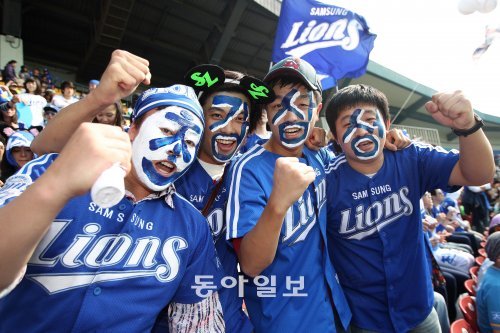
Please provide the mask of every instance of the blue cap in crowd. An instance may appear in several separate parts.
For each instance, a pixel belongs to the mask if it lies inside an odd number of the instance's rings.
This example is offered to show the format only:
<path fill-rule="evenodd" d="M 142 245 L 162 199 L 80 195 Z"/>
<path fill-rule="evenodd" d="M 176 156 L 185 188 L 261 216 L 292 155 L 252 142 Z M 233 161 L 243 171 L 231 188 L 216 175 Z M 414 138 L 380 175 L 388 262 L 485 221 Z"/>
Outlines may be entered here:
<path fill-rule="evenodd" d="M 151 88 L 142 93 L 136 102 L 132 116 L 132 121 L 135 121 L 150 110 L 160 107 L 173 106 L 178 106 L 192 112 L 195 116 L 199 118 L 204 125 L 205 122 L 202 108 L 192 87 L 179 84 L 164 88 Z"/>
<path fill-rule="evenodd" d="M 19 167 L 12 155 L 12 148 L 17 147 L 30 147 L 31 143 L 34 139 L 34 135 L 27 131 L 22 130 L 14 133 L 8 138 L 6 149 L 6 156 L 7 160 L 12 166 Z"/>
<path fill-rule="evenodd" d="M 91 80 L 90 79 L 89 84 L 99 85 L 100 81 L 95 79 Z"/>

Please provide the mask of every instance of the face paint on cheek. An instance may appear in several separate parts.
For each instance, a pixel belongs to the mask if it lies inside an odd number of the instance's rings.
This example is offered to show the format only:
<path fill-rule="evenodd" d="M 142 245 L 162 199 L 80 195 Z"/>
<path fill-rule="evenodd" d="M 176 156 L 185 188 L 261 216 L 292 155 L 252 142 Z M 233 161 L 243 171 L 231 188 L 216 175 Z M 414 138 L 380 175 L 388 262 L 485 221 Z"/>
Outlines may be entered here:
<path fill-rule="evenodd" d="M 213 136 L 211 142 L 212 155 L 217 162 L 225 163 L 229 161 L 239 149 L 247 132 L 248 126 L 248 116 L 249 118 L 248 104 L 239 98 L 231 96 L 222 95 L 218 95 L 213 98 L 212 106 L 222 108 L 230 108 L 229 112 L 223 120 L 216 122 L 209 127 L 210 132 L 215 132 L 225 127 L 234 119 L 238 117 L 242 114 L 244 120 L 241 125 L 239 133 L 218 133 Z"/>
<path fill-rule="evenodd" d="M 160 191 L 166 188 L 186 171 L 188 166 L 193 162 L 198 144 L 202 134 L 201 121 L 193 117 L 189 112 L 178 107 L 170 107 L 151 115 L 145 120 L 140 129 L 138 134 L 133 143 L 133 156 L 132 160 L 138 177 L 147 187 L 154 191 Z M 186 135 L 190 135 L 196 143 L 196 147 L 191 147 L 186 144 Z M 170 130 L 176 131 L 174 135 L 166 136 L 161 129 L 165 126 Z"/>
<path fill-rule="evenodd" d="M 300 96 L 300 92 L 293 88 L 283 99 L 282 104 L 283 106 L 273 118 L 273 125 L 276 125 L 286 114 L 286 112 L 292 112 L 300 119 L 305 121 L 289 122 L 288 121 L 278 125 L 278 130 L 281 143 L 288 148 L 295 148 L 303 144 L 309 135 L 310 123 L 312 119 L 313 111 L 316 106 L 313 100 L 313 91 L 308 92 L 309 106 L 307 110 L 307 122 L 304 112 L 294 104 L 298 96 Z"/>
<path fill-rule="evenodd" d="M 366 111 L 361 109 L 356 109 L 350 117 L 350 124 L 343 136 L 343 142 L 346 144 L 351 143 L 351 148 L 357 157 L 362 160 L 367 160 L 375 158 L 381 150 L 381 141 L 385 136 L 386 129 L 379 111 L 376 111 L 376 119 L 373 123 L 373 125 L 362 120 L 363 116 Z M 358 129 L 366 130 L 367 134 L 353 138 Z"/>

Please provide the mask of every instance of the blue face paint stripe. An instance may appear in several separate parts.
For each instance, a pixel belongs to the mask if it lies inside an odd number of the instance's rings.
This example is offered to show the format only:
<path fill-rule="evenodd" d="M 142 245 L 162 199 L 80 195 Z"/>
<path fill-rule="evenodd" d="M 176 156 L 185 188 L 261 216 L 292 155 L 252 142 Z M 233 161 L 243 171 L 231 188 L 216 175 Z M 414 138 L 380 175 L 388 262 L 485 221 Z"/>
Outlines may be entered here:
<path fill-rule="evenodd" d="M 372 135 L 365 135 L 367 136 L 360 137 L 353 140 L 352 140 L 351 144 L 351 148 L 355 153 L 358 157 L 364 158 L 368 158 L 376 155 L 379 149 L 379 141 Z M 358 142 L 362 140 L 363 139 L 367 139 L 374 143 L 374 147 L 371 151 L 365 152 L 359 150 L 356 146 Z"/>
<path fill-rule="evenodd" d="M 295 114 L 298 118 L 303 120 L 306 118 L 305 117 L 301 110 L 296 107 L 291 101 L 293 97 L 298 91 L 297 89 L 292 89 L 288 94 L 284 96 L 281 102 L 282 108 L 278 110 L 278 111 L 275 115 L 272 120 L 272 123 L 275 124 L 284 116 L 286 112 L 291 112 Z"/>
<path fill-rule="evenodd" d="M 187 127 L 186 132 L 188 128 L 189 129 L 193 130 L 196 134 L 199 134 L 203 131 L 200 127 L 193 123 L 194 118 L 188 111 L 182 110 L 181 112 L 181 116 L 176 115 L 178 114 L 172 113 L 168 113 L 168 111 L 165 115 L 165 119 L 172 120 L 170 121 L 176 122 L 182 126 L 180 127 Z"/>
<path fill-rule="evenodd" d="M 227 105 L 231 106 L 230 111 L 224 119 L 217 122 L 209 126 L 210 131 L 214 132 L 220 128 L 227 126 L 227 124 L 241 112 L 243 111 L 244 121 L 247 121 L 249 116 L 248 107 L 247 103 L 239 98 L 231 96 L 223 95 L 218 95 L 213 97 L 212 105 Z"/>
<path fill-rule="evenodd" d="M 282 142 L 288 145 L 292 145 L 304 140 L 307 137 L 309 125 L 311 123 L 307 122 L 286 122 L 284 123 L 283 123 L 278 126 L 279 134 L 281 142 Z M 303 133 L 300 137 L 293 139 L 287 139 L 285 135 L 285 129 L 287 126 L 291 126 L 293 125 L 302 127 L 303 131 Z"/>
<path fill-rule="evenodd" d="M 151 140 L 149 143 L 150 150 L 154 151 L 159 149 L 165 146 L 173 143 L 178 142 L 173 149 L 175 156 L 177 156 L 182 152 L 184 162 L 188 162 L 191 158 L 191 154 L 187 145 L 185 141 L 185 136 L 187 131 L 193 128 L 182 127 L 176 134 L 170 137 L 165 137 Z M 175 163 L 175 160 L 170 159 L 169 160 Z"/>
<path fill-rule="evenodd" d="M 343 142 L 347 143 L 351 140 L 351 148 L 356 156 L 362 159 L 368 159 L 374 157 L 378 153 L 380 146 L 379 138 L 383 138 L 385 135 L 385 126 L 378 110 L 376 112 L 376 119 L 373 123 L 373 126 L 361 120 L 362 114 L 367 111 L 361 109 L 357 109 L 350 115 L 350 124 L 343 136 Z M 361 140 L 368 140 L 374 144 L 374 148 L 370 151 L 364 152 L 356 147 Z M 358 128 L 367 131 L 369 134 L 358 137 L 352 140 L 352 137 Z M 375 137 L 375 130 L 379 130 Z"/>

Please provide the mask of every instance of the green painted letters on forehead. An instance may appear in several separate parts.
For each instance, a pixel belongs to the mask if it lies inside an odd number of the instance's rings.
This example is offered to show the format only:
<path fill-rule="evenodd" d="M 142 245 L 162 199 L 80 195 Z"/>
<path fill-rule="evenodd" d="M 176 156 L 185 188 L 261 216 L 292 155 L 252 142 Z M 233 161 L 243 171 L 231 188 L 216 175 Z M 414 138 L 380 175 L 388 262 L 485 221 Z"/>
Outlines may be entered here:
<path fill-rule="evenodd" d="M 220 80 L 218 79 L 220 78 L 216 77 L 212 78 L 209 72 L 205 72 L 202 76 L 201 72 L 195 72 L 190 76 L 194 83 L 195 85 L 199 87 L 204 87 L 205 85 L 208 89 L 209 88 Z"/>

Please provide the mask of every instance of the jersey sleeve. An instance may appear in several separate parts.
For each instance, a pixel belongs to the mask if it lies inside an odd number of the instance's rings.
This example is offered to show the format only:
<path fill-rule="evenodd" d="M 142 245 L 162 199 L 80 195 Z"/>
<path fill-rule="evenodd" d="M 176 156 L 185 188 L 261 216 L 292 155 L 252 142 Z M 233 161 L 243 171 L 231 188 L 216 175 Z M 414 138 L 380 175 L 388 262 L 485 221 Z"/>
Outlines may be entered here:
<path fill-rule="evenodd" d="M 234 168 L 230 169 L 229 177 L 227 179 L 228 183 L 229 195 L 225 214 L 227 229 L 226 240 L 243 237 L 247 233 L 256 225 L 258 220 L 262 214 L 267 202 L 265 195 L 265 191 L 261 186 L 258 178 L 248 166 L 237 163 Z"/>
<path fill-rule="evenodd" d="M 326 170 L 327 170 L 330 163 L 332 163 L 335 158 L 335 155 L 328 146 L 320 148 L 317 152 L 312 152 L 314 155 L 322 165 L 325 171 Z"/>
<path fill-rule="evenodd" d="M 486 300 L 487 304 L 488 314 L 488 319 L 491 327 L 497 330 L 500 330 L 500 297 L 497 296 L 500 295 L 500 286 L 496 285 L 490 290 L 489 295 Z"/>
<path fill-rule="evenodd" d="M 459 159 L 459 154 L 457 150 L 453 150 L 447 151 L 441 147 L 437 146 L 435 147 L 430 145 L 419 143 L 413 143 L 414 147 L 418 155 L 418 165 L 420 173 L 421 188 L 423 192 L 439 188 L 447 192 L 453 192 L 459 189 L 455 186 L 449 186 L 449 179 L 452 171 Z"/>
<path fill-rule="evenodd" d="M 19 196 L 37 179 L 45 172 L 58 155 L 59 154 L 48 154 L 40 157 L 29 162 L 24 166 L 15 174 L 7 179 L 4 186 L 0 190 L 0 207 L 4 206 L 14 199 Z"/>
<path fill-rule="evenodd" d="M 217 256 L 212 236 L 207 221 L 200 213 L 195 219 L 196 226 L 193 230 L 194 239 L 196 240 L 195 246 L 190 255 L 189 263 L 188 263 L 179 288 L 173 298 L 174 302 L 179 303 L 190 304 L 200 302 L 212 292 L 217 291 L 220 287 L 220 282 L 223 276 L 221 265 Z"/>

